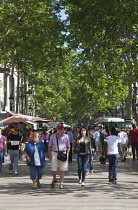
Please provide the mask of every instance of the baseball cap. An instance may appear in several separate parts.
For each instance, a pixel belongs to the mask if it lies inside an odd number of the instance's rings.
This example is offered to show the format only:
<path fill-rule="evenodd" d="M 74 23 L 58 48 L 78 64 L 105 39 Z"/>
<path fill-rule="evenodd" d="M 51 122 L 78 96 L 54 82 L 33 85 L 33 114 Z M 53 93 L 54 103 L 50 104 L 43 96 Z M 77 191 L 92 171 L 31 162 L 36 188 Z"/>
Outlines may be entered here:
<path fill-rule="evenodd" d="M 102 124 L 98 124 L 98 127 L 103 127 L 103 125 Z"/>
<path fill-rule="evenodd" d="M 57 126 L 57 127 L 64 128 L 64 125 L 61 123 L 60 122 Z"/>

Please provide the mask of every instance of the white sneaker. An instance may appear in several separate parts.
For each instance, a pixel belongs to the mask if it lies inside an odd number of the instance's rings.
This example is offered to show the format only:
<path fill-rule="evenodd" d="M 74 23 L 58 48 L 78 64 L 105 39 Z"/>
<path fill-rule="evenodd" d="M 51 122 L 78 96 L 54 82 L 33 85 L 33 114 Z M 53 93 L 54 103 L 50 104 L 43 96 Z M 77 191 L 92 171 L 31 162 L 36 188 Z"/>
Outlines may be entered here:
<path fill-rule="evenodd" d="M 12 170 L 9 170 L 9 174 L 12 174 Z"/>
<path fill-rule="evenodd" d="M 18 175 L 18 173 L 19 172 L 15 171 L 15 175 Z"/>

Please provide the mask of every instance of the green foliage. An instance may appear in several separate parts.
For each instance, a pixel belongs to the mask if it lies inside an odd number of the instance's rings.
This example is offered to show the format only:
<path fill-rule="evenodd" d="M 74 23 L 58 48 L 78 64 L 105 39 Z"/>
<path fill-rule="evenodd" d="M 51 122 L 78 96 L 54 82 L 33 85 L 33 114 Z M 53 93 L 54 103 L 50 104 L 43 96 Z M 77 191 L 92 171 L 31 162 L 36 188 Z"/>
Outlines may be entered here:
<path fill-rule="evenodd" d="M 62 1 L 51 0 L 47 1 L 35 0 L 21 0 L 19 1 L 3 0 L 0 7 L 0 41 L 1 45 L 0 52 L 0 63 L 5 64 L 11 68 L 14 57 L 17 70 L 19 68 L 22 83 L 23 83 L 22 74 L 29 82 L 29 87 L 33 87 L 34 93 L 31 97 L 35 100 L 37 110 L 42 116 L 51 119 L 52 115 L 56 115 L 59 121 L 74 122 L 92 116 L 94 117 L 98 111 L 105 112 L 116 107 L 126 100 L 128 93 L 128 85 L 137 81 L 138 74 L 137 67 L 138 69 L 137 55 L 138 51 L 137 32 L 137 2 L 134 0 L 122 1 L 116 0 L 112 1 L 94 0 L 70 0 Z M 60 18 L 60 12 L 62 8 L 66 8 L 67 20 L 63 22 Z"/>

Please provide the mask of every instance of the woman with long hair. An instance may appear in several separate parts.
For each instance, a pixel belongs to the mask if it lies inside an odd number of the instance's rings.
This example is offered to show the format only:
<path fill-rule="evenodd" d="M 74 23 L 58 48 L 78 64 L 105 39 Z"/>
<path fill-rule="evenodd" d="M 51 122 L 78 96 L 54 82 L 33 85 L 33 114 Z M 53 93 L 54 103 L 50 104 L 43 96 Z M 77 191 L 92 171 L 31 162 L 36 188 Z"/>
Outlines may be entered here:
<path fill-rule="evenodd" d="M 80 144 L 80 150 L 78 155 L 77 156 L 78 173 L 79 184 L 82 184 L 83 188 L 85 184 L 84 184 L 87 171 L 88 163 L 89 160 L 92 155 L 91 141 L 90 137 L 87 136 L 87 129 L 84 127 L 83 126 L 80 130 L 80 133 L 79 140 L 76 140 L 74 144 L 74 148 L 77 144 Z"/>

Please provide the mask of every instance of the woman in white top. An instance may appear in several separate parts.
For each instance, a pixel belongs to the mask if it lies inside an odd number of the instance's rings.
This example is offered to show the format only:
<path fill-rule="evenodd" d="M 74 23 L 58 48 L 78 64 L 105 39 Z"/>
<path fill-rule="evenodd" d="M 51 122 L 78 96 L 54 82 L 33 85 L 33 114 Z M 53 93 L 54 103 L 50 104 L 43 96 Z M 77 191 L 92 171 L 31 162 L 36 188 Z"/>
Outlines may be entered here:
<path fill-rule="evenodd" d="M 45 164 L 45 154 L 47 151 L 47 149 L 44 143 L 40 139 L 40 137 L 38 133 L 34 132 L 32 136 L 32 141 L 28 142 L 26 145 L 24 152 L 28 161 L 32 161 L 32 165 L 30 167 L 29 165 L 30 175 L 30 179 L 32 180 L 33 184 L 33 185 L 32 189 L 36 189 L 38 186 L 39 188 L 41 187 L 40 182 L 39 180 L 41 179 L 44 172 Z"/>
<path fill-rule="evenodd" d="M 116 129 L 115 131 L 115 127 L 112 127 L 110 131 L 111 133 L 111 135 L 105 138 L 107 139 L 104 139 L 105 145 L 104 143 L 104 147 L 105 149 L 107 145 L 107 152 L 109 163 L 109 182 L 113 182 L 111 183 L 116 184 L 118 168 L 118 148 L 120 152 L 122 157 L 123 157 L 123 155 L 121 147 L 121 140 L 115 135 Z"/>

